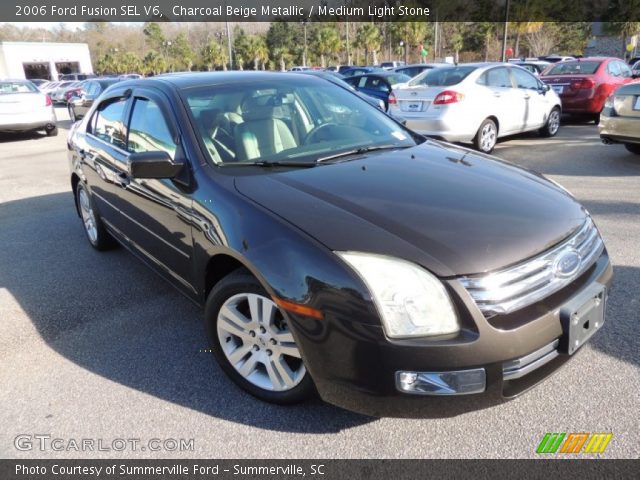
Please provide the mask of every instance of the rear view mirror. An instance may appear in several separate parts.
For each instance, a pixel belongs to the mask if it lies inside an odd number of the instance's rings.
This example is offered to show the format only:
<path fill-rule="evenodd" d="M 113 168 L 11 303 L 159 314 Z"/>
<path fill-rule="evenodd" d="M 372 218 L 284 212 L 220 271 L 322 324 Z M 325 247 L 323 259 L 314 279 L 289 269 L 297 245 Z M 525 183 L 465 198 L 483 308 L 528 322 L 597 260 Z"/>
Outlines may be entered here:
<path fill-rule="evenodd" d="M 128 162 L 129 173 L 133 178 L 146 179 L 152 179 L 173 178 L 177 176 L 184 167 L 184 163 L 172 160 L 168 153 L 164 151 L 149 151 L 147 152 L 133 153 L 129 155 Z"/>

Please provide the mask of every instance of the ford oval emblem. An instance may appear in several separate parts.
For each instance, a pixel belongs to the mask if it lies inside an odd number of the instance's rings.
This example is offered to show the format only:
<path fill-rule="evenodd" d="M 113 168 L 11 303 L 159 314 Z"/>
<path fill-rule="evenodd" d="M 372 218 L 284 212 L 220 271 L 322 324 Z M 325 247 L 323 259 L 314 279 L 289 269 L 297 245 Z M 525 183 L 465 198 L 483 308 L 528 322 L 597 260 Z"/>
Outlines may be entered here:
<path fill-rule="evenodd" d="M 571 276 L 577 272 L 581 264 L 581 255 L 574 249 L 569 249 L 560 253 L 553 263 L 553 272 L 556 277 L 566 278 Z"/>

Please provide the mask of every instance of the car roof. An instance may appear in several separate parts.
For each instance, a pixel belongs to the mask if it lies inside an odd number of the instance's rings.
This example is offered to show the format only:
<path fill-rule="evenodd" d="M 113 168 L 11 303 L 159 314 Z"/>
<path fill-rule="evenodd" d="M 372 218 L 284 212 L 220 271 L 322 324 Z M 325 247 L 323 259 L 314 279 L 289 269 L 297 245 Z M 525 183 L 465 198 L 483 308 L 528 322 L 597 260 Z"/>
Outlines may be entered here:
<path fill-rule="evenodd" d="M 243 83 L 265 80 L 290 80 L 316 82 L 323 82 L 326 80 L 314 75 L 302 75 L 296 72 L 243 71 L 218 71 L 214 72 L 187 72 L 162 75 L 141 79 L 134 79 L 121 81 L 117 84 L 124 86 L 141 86 L 146 85 L 167 86 L 171 86 L 180 90 L 210 86 Z"/>

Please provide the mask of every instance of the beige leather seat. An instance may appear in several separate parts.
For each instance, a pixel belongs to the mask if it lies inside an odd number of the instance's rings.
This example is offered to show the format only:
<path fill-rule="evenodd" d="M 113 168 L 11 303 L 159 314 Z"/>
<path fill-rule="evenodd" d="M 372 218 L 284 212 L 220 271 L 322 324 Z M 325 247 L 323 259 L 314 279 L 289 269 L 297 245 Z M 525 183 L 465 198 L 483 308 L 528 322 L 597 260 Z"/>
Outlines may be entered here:
<path fill-rule="evenodd" d="M 236 126 L 235 133 L 237 161 L 250 160 L 265 156 L 272 155 L 297 146 L 296 140 L 286 123 L 280 119 L 274 117 L 274 107 L 264 103 L 264 99 L 249 99 L 243 106 L 243 118 L 244 122 Z"/>

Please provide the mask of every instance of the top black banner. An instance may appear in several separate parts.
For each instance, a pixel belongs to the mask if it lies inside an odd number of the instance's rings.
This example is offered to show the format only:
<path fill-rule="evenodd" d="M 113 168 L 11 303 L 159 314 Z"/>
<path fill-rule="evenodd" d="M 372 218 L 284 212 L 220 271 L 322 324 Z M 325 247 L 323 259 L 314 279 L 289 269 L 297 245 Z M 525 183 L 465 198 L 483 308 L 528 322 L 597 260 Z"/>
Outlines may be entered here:
<path fill-rule="evenodd" d="M 429 22 L 442 21 L 498 22 L 507 20 L 513 22 L 549 21 L 562 22 L 596 21 L 607 22 L 625 22 L 640 21 L 640 0 L 416 0 L 412 1 L 350 0 L 125 0 L 117 4 L 99 0 L 8 0 L 0 3 L 0 21 L 11 22 L 129 22 L 163 21 L 172 22 L 217 22 L 221 21 L 248 22 L 273 21 L 277 19 L 306 22 L 361 21 L 409 22 L 422 21 Z"/>

